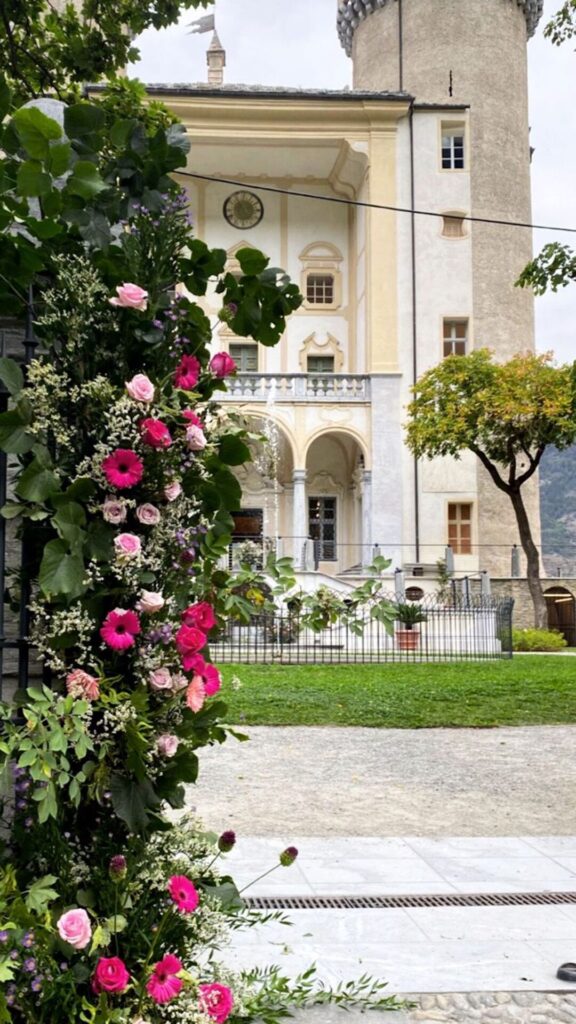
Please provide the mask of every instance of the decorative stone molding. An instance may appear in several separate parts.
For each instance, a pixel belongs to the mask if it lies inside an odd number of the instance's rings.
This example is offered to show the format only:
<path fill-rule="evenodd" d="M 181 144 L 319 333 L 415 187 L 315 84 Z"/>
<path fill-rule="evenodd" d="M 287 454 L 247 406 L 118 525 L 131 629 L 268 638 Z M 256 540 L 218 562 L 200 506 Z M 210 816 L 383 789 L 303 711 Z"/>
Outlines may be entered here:
<path fill-rule="evenodd" d="M 343 261 L 343 255 L 336 246 L 329 242 L 319 241 L 306 246 L 300 255 L 300 260 L 302 265 L 301 282 L 301 288 L 304 298 L 303 308 L 317 313 L 330 312 L 340 307 L 342 303 L 342 278 L 341 265 Z M 308 303 L 307 298 L 307 281 L 308 275 L 331 275 L 333 279 L 333 301 L 329 303 Z"/>
<path fill-rule="evenodd" d="M 339 0 L 339 6 L 337 20 L 338 34 L 342 45 L 348 56 L 351 56 L 354 33 L 359 24 L 375 11 L 385 7 L 390 0 Z M 533 35 L 543 12 L 543 0 L 516 0 L 517 4 L 523 9 L 526 19 L 529 38 Z"/>
<path fill-rule="evenodd" d="M 299 353 L 299 362 L 301 371 L 307 373 L 307 360 L 309 355 L 328 356 L 334 356 L 334 369 L 335 373 L 341 373 L 344 363 L 344 354 L 341 348 L 338 340 L 329 333 L 314 332 L 304 340 Z"/>

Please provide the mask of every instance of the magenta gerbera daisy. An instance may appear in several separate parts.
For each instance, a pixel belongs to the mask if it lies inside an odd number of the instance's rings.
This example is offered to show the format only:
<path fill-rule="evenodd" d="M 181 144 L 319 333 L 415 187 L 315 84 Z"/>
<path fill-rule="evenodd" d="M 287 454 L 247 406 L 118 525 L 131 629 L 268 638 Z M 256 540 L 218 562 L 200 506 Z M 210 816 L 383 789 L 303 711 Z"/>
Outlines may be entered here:
<path fill-rule="evenodd" d="M 199 895 L 193 883 L 185 876 L 172 876 L 169 880 L 168 889 L 171 897 L 180 912 L 185 913 L 190 913 L 197 909 L 199 902 Z"/>
<path fill-rule="evenodd" d="M 189 355 L 184 355 L 176 368 L 174 376 L 174 382 L 177 388 L 185 390 L 193 390 L 198 382 L 201 366 L 200 362 L 195 356 Z"/>
<path fill-rule="evenodd" d="M 102 468 L 108 483 L 116 489 L 127 489 L 135 486 L 141 481 L 144 471 L 144 466 L 141 460 L 135 452 L 129 449 L 117 449 L 102 461 Z"/>
<path fill-rule="evenodd" d="M 178 958 L 171 954 L 166 954 L 163 959 L 154 965 L 153 972 L 146 986 L 146 990 L 152 999 L 158 1004 L 167 1003 L 176 997 L 180 992 L 183 986 L 183 981 L 176 976 L 183 969 L 182 964 Z"/>
<path fill-rule="evenodd" d="M 119 651 L 125 650 L 134 645 L 136 635 L 140 634 L 141 628 L 139 618 L 133 611 L 117 608 L 108 614 L 100 630 L 100 635 L 107 645 L 113 649 Z"/>

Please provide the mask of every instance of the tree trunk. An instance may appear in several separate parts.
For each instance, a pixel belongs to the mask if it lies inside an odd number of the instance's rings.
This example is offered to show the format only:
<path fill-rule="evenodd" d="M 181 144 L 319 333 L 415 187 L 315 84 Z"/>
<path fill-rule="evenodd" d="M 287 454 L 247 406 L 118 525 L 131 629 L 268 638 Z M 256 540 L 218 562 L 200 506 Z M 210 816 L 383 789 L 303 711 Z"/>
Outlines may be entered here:
<path fill-rule="evenodd" d="M 545 629 L 548 625 L 548 619 L 546 602 L 543 592 L 540 577 L 540 559 L 538 550 L 534 542 L 528 517 L 520 489 L 508 491 L 516 516 L 521 544 L 527 560 L 527 581 L 534 608 L 534 624 L 536 628 Z"/>

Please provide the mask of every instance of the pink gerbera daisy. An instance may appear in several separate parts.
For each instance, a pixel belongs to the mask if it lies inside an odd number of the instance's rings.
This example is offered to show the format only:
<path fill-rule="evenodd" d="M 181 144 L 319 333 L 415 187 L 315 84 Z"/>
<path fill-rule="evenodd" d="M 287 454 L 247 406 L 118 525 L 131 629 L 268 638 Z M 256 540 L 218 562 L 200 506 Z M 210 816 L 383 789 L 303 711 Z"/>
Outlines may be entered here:
<path fill-rule="evenodd" d="M 194 885 L 186 876 L 176 875 L 169 879 L 168 889 L 172 899 L 181 913 L 190 913 L 197 909 L 199 902 L 199 895 Z"/>
<path fill-rule="evenodd" d="M 200 362 L 195 356 L 189 355 L 184 355 L 175 370 L 174 381 L 176 387 L 185 390 L 193 390 L 198 382 L 201 366 Z"/>
<path fill-rule="evenodd" d="M 108 614 L 100 630 L 100 635 L 107 645 L 113 649 L 119 651 L 125 650 L 134 645 L 135 636 L 139 634 L 141 630 L 139 618 L 133 611 L 118 608 Z"/>
<path fill-rule="evenodd" d="M 199 675 L 195 675 L 187 686 L 186 693 L 186 706 L 195 713 L 201 710 L 204 704 L 206 693 L 203 678 Z"/>
<path fill-rule="evenodd" d="M 183 969 L 182 964 L 178 958 L 171 954 L 166 954 L 163 959 L 154 965 L 153 972 L 146 986 L 146 990 L 152 999 L 158 1004 L 166 1003 L 177 997 L 183 986 L 183 981 L 176 976 Z"/>
<path fill-rule="evenodd" d="M 129 449 L 117 449 L 102 461 L 102 468 L 108 483 L 117 489 L 127 489 L 135 486 L 141 481 L 144 471 L 144 466 L 141 460 L 135 452 Z"/>

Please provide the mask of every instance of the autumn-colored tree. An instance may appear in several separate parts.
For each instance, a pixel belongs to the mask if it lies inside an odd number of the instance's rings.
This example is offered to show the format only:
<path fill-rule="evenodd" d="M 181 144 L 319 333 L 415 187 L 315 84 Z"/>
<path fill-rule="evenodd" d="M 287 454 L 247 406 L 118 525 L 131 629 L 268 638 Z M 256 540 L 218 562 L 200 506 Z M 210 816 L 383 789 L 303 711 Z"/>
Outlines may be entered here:
<path fill-rule="evenodd" d="M 540 558 L 524 501 L 523 487 L 535 474 L 546 447 L 567 448 L 576 440 L 576 379 L 574 366 L 554 366 L 551 355 L 518 354 L 504 364 L 495 362 L 489 350 L 482 349 L 465 356 L 450 356 L 424 374 L 413 388 L 414 397 L 409 407 L 410 420 L 407 426 L 407 444 L 417 457 L 459 456 L 466 450 L 473 452 L 487 470 L 496 486 L 510 498 L 517 522 L 520 541 L 527 560 L 527 579 L 533 604 L 536 627 L 544 627 L 547 621 L 546 605 L 540 580 Z"/>

